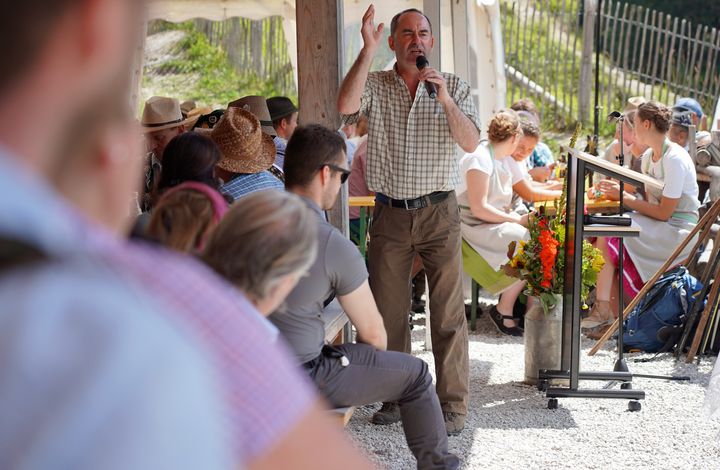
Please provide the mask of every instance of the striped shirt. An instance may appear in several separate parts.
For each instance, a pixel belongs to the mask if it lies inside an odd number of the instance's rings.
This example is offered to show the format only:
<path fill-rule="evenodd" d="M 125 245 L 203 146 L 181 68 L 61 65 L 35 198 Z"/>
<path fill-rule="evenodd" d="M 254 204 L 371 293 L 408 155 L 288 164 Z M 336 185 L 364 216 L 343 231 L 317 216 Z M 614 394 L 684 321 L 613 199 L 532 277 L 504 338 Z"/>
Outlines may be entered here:
<path fill-rule="evenodd" d="M 458 166 L 459 147 L 452 136 L 442 104 L 429 97 L 422 83 L 418 86 L 414 102 L 405 83 L 398 73 L 394 70 L 369 73 L 361 99 L 361 105 L 358 113 L 343 116 L 343 124 L 355 123 L 361 114 L 367 115 L 368 120 L 367 182 L 370 189 L 396 199 L 416 198 L 433 192 L 453 190 L 460 181 Z M 447 83 L 448 91 L 461 111 L 480 129 L 480 123 L 468 84 L 455 75 L 448 73 L 442 73 Z"/>

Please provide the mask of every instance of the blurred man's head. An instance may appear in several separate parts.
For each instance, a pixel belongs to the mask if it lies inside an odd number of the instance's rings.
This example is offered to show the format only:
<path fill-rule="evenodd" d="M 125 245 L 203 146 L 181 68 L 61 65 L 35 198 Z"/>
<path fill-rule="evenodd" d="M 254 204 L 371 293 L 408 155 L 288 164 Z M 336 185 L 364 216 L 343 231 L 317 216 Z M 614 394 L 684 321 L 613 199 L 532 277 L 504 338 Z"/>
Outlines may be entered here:
<path fill-rule="evenodd" d="M 138 43 L 144 2 L 140 0 L 24 0 L 15 2 L 0 15 L 0 41 L 6 45 L 3 52 L 3 69 L 0 75 L 0 142 L 18 157 L 19 161 L 42 176 L 73 202 L 80 205 L 92 217 L 116 229 L 120 226 L 119 198 L 123 198 L 125 214 L 131 189 L 138 179 L 139 164 L 136 152 L 140 152 L 136 129 L 130 128 L 130 88 L 133 54 Z M 105 206 L 105 214 L 96 212 L 100 206 Z"/>
<path fill-rule="evenodd" d="M 287 189 L 298 194 L 308 197 L 316 202 L 324 210 L 332 208 L 336 199 L 341 186 L 347 179 L 350 173 L 347 162 L 345 142 L 338 133 L 320 125 L 313 124 L 298 127 L 289 142 L 286 149 L 284 169 L 285 173 L 285 184 Z"/>
<path fill-rule="evenodd" d="M 693 124 L 691 114 L 690 112 L 680 112 L 674 111 L 672 115 L 670 128 L 668 134 L 668 138 L 673 142 L 683 147 L 687 146 L 689 133 L 689 127 Z"/>

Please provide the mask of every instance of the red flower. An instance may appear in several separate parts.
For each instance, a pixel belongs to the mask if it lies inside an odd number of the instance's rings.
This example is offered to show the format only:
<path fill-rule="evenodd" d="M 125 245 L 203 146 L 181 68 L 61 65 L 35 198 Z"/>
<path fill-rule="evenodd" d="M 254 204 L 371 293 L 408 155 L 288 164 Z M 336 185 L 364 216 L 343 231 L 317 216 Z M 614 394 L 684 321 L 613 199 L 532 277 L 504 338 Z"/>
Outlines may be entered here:
<path fill-rule="evenodd" d="M 557 256 L 557 248 L 559 243 L 554 237 L 552 231 L 546 228 L 548 224 L 540 222 L 541 229 L 539 233 L 538 240 L 541 248 L 540 251 L 540 258 L 542 266 L 542 275 L 541 287 L 549 289 L 553 278 L 553 273 Z"/>

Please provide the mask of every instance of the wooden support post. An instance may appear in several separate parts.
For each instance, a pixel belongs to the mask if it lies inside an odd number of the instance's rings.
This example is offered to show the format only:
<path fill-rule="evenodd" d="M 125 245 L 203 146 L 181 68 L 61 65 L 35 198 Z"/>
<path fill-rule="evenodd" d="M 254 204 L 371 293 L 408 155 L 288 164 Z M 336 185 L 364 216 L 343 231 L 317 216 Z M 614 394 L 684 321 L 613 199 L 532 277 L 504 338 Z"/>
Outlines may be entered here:
<path fill-rule="evenodd" d="M 597 0 L 584 0 L 583 41 L 579 95 L 579 121 L 586 124 L 589 120 L 590 114 L 590 107 L 592 87 L 594 82 L 592 78 L 593 66 L 594 36 L 597 8 Z M 595 90 L 596 94 L 599 91 Z"/>
<path fill-rule="evenodd" d="M 333 129 L 338 129 L 340 125 L 340 118 L 337 108 L 336 101 L 341 81 L 343 12 L 341 0 L 296 0 L 298 64 L 299 118 L 300 124 L 318 123 Z M 328 212 L 330 222 L 348 237 L 349 227 L 347 184 L 343 188 L 333 209 Z"/>

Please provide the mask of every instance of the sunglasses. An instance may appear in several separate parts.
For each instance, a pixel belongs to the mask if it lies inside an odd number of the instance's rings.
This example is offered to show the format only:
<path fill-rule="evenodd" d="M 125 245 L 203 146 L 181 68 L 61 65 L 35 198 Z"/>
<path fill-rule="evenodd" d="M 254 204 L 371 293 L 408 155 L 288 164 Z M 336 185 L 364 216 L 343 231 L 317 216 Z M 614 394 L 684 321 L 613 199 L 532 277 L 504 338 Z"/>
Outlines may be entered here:
<path fill-rule="evenodd" d="M 336 165 L 327 163 L 321 166 L 321 168 L 325 166 L 337 172 L 341 173 L 341 184 L 344 184 L 346 182 L 350 175 L 351 171 Z"/>

